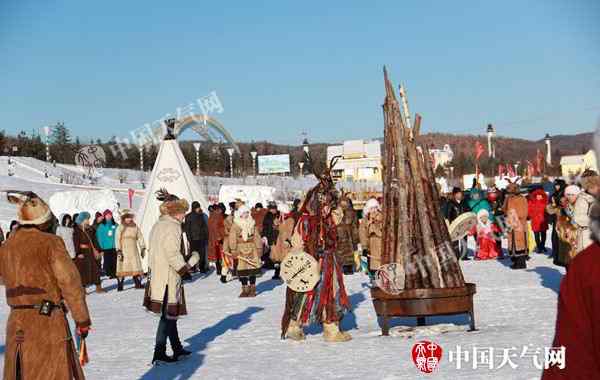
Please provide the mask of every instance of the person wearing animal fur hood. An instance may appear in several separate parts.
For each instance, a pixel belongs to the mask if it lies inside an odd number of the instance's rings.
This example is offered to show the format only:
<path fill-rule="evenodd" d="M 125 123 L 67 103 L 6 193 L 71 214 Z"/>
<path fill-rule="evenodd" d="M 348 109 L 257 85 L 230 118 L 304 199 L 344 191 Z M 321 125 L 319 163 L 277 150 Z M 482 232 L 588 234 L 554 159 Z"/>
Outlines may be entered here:
<path fill-rule="evenodd" d="M 375 199 L 371 197 L 366 203 L 363 209 L 363 216 L 359 228 L 359 239 L 363 251 L 362 254 L 368 257 L 369 267 L 369 272 L 374 275 L 381 265 L 382 244 L 383 232 L 383 216 L 379 202 Z"/>
<path fill-rule="evenodd" d="M 595 178 L 584 182 L 584 187 L 589 195 L 594 194 L 595 198 L 589 208 L 590 230 L 592 242 L 589 246 L 575 256 L 570 262 L 568 270 L 561 282 L 558 305 L 555 337 L 552 347 L 564 347 L 566 354 L 566 363 L 564 369 L 554 365 L 543 372 L 542 380 L 577 379 L 600 379 L 600 330 L 597 325 L 600 318 L 600 252 L 600 209 L 598 199 L 599 195 L 591 185 L 599 180 Z M 600 157 L 600 129 L 595 134 L 596 157 Z M 566 192 L 571 191 L 576 192 L 575 188 L 567 189 Z"/>
<path fill-rule="evenodd" d="M 177 321 L 179 316 L 187 315 L 185 296 L 181 276 L 189 272 L 200 260 L 198 252 L 192 252 L 191 257 L 184 259 L 181 253 L 182 241 L 182 223 L 189 208 L 188 202 L 173 195 L 162 189 L 157 192 L 157 199 L 161 202 L 159 219 L 152 228 L 149 236 L 148 255 L 149 278 L 147 282 L 143 305 L 149 312 L 157 314 L 160 318 L 157 331 L 155 348 L 152 363 L 157 364 L 161 362 L 173 362 L 191 353 L 184 349 L 178 336 Z M 167 356 L 166 351 L 167 338 L 169 339 L 173 352 L 173 356 Z"/>
<path fill-rule="evenodd" d="M 232 256 L 238 259 L 237 274 L 242 286 L 242 291 L 238 297 L 256 297 L 256 276 L 261 274 L 262 241 L 259 230 L 255 223 L 254 219 L 251 215 L 250 209 L 246 205 L 242 205 L 237 208 L 234 215 L 232 227 L 228 236 L 229 242 L 229 250 Z"/>
<path fill-rule="evenodd" d="M 87 336 L 91 322 L 79 273 L 68 253 L 61 237 L 53 234 L 57 222 L 46 203 L 33 192 L 7 191 L 9 202 L 17 205 L 19 226 L 0 249 L 0 276 L 4 282 L 6 294 L 6 301 L 10 309 L 6 330 L 4 360 L 4 380 L 27 379 L 84 379 L 84 374 L 79 363 L 66 315 L 69 311 L 75 322 L 77 333 L 83 337 Z"/>
<path fill-rule="evenodd" d="M 577 238 L 576 251 L 580 252 L 592 244 L 591 219 L 592 206 L 594 205 L 595 199 L 600 193 L 600 178 L 594 171 L 587 171 L 582 174 L 581 181 L 581 187 L 585 190 L 574 194 L 574 191 L 565 192 L 571 204 L 571 195 L 575 195 L 576 198 L 572 206 L 572 222 L 577 226 Z"/>

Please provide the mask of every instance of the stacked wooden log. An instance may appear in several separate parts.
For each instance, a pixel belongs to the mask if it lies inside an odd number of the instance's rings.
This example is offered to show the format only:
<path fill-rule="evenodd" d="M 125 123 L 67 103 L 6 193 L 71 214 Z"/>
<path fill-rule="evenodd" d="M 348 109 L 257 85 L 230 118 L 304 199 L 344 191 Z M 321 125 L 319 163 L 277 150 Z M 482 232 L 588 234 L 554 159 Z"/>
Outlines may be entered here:
<path fill-rule="evenodd" d="M 405 89 L 401 86 L 399 92 L 402 105 L 402 110 L 396 96 L 385 67 L 384 74 L 386 95 L 383 107 L 384 116 L 383 197 L 384 228 L 382 264 L 397 263 L 405 275 L 405 289 L 464 287 L 464 278 L 451 243 L 447 227 L 440 209 L 440 197 L 435 180 L 431 157 L 427 147 L 418 147 L 415 141 L 420 132 L 421 116 L 417 113 L 411 123 Z"/>

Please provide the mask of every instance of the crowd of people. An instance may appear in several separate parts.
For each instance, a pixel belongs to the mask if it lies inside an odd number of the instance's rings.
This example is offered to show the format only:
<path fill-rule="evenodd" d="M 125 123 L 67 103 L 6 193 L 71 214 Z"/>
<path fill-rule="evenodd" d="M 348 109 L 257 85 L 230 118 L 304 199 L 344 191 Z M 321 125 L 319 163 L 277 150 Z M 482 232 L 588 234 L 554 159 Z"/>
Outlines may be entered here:
<path fill-rule="evenodd" d="M 550 255 L 555 265 L 567 267 L 574 256 L 592 244 L 591 234 L 594 197 L 600 195 L 600 178 L 597 173 L 587 170 L 577 183 L 568 185 L 563 179 L 557 179 L 552 183 L 546 180 L 539 184 L 530 185 L 524 192 L 517 183 L 509 183 L 505 189 L 492 188 L 484 192 L 478 184 L 465 191 L 456 187 L 446 197 L 442 198 L 441 210 L 449 225 L 460 216 L 470 212 L 476 214 L 477 223 L 468 235 L 454 243 L 458 258 L 464 260 L 471 260 L 466 244 L 471 236 L 475 241 L 476 249 L 473 256 L 475 260 L 502 259 L 509 257 L 513 262 L 511 269 L 524 269 L 530 253 L 547 253 L 547 231 L 551 230 L 551 250 Z M 508 255 L 504 254 L 502 241 L 506 239 Z"/>

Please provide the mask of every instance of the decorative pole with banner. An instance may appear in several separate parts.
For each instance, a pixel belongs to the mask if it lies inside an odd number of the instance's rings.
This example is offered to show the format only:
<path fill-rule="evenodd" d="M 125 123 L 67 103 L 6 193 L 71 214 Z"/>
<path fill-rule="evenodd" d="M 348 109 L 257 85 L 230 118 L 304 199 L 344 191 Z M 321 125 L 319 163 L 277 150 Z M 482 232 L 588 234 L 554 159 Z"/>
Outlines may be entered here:
<path fill-rule="evenodd" d="M 253 175 L 256 177 L 257 174 L 256 163 L 257 152 L 255 151 L 251 151 L 250 154 L 252 158 L 253 171 Z"/>
<path fill-rule="evenodd" d="M 196 156 L 196 175 L 198 176 L 200 172 L 199 168 L 200 164 L 199 153 L 201 145 L 200 143 L 196 142 L 197 143 L 193 143 L 194 148 L 196 153 L 195 158 Z"/>

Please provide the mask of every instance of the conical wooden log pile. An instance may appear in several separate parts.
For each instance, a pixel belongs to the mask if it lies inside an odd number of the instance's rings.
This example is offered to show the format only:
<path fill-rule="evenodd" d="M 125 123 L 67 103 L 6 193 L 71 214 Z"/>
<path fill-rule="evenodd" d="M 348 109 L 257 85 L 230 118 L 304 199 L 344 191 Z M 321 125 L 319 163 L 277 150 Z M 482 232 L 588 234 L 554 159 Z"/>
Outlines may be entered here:
<path fill-rule="evenodd" d="M 399 93 L 402 103 L 402 111 L 393 87 L 384 68 L 384 75 L 386 95 L 383 106 L 384 118 L 383 197 L 384 227 L 382 264 L 398 263 L 405 273 L 405 289 L 465 287 L 464 278 L 451 243 L 447 227 L 440 210 L 440 195 L 437 190 L 431 158 L 427 147 L 419 147 L 414 143 L 420 132 L 421 116 L 416 114 L 412 126 L 405 91 L 401 85 Z"/>

